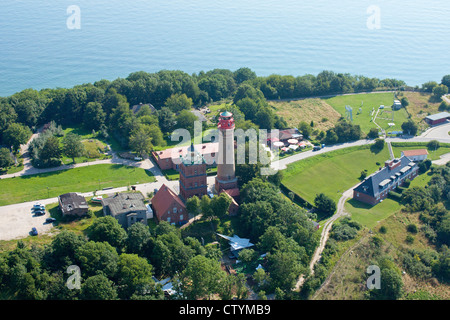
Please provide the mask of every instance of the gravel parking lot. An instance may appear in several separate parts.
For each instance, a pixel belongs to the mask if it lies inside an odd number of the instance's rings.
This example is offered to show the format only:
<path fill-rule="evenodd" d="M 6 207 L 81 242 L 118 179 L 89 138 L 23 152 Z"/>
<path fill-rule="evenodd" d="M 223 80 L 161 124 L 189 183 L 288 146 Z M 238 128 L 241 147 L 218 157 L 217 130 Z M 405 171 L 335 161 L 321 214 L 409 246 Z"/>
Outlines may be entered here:
<path fill-rule="evenodd" d="M 53 225 L 51 224 L 45 223 L 46 218 L 50 217 L 48 212 L 42 216 L 34 216 L 31 210 L 32 207 L 36 202 L 30 202 L 0 207 L 0 240 L 9 240 L 27 237 L 34 226 L 37 230 L 39 235 L 50 231 Z M 38 201 L 44 205 L 57 202 L 57 198 L 53 198 L 40 201 Z"/>

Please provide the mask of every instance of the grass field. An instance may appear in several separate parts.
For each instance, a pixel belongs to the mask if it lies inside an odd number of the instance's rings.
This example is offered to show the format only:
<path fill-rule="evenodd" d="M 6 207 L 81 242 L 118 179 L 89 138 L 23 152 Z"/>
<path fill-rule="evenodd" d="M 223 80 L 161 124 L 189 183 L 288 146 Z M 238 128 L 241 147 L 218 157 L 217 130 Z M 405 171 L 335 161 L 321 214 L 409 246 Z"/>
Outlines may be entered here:
<path fill-rule="evenodd" d="M 360 125 L 362 131 L 367 134 L 371 128 L 377 127 L 372 121 L 372 119 L 380 105 L 391 106 L 393 103 L 394 97 L 394 93 L 371 93 L 369 94 L 360 94 L 340 96 L 324 99 L 324 100 L 343 116 L 345 117 L 346 113 L 345 107 L 348 105 L 353 108 L 353 124 L 357 124 Z M 361 108 L 362 112 L 359 112 L 359 108 Z M 400 121 L 398 125 L 402 125 Z"/>
<path fill-rule="evenodd" d="M 393 142 L 392 145 L 395 158 L 396 157 L 400 157 L 403 150 L 426 149 L 427 149 L 426 143 L 399 143 Z M 428 150 L 428 154 L 429 153 L 427 158 L 431 160 L 436 160 L 440 159 L 441 156 L 447 153 L 450 153 L 450 144 L 445 144 L 441 143 L 439 148 L 436 150 Z"/>
<path fill-rule="evenodd" d="M 31 201 L 53 197 L 69 192 L 90 192 L 108 187 L 122 187 L 134 184 L 151 182 L 156 181 L 150 172 L 143 169 L 114 164 L 115 165 L 103 164 L 101 165 L 90 166 L 60 171 L 12 178 L 0 180 L 0 189 L 2 192 L 0 195 L 0 206 L 16 203 Z"/>
<path fill-rule="evenodd" d="M 284 173 L 283 184 L 308 202 L 313 203 L 316 194 L 323 192 L 337 202 L 341 196 L 343 192 L 347 190 L 358 183 L 361 171 L 366 170 L 369 175 L 378 169 L 379 165 L 384 163 L 390 157 L 387 146 L 380 153 L 375 153 L 371 151 L 369 146 L 359 146 L 326 153 L 297 162 L 288 166 Z"/>
<path fill-rule="evenodd" d="M 322 130 L 325 131 L 335 125 L 341 116 L 342 115 L 325 101 L 321 99 L 316 98 L 314 99 L 306 99 L 291 101 L 269 101 L 269 104 L 274 108 L 275 112 L 278 116 L 282 116 L 287 123 L 289 127 L 298 127 L 300 120 L 309 123 L 314 120 L 314 129 Z"/>

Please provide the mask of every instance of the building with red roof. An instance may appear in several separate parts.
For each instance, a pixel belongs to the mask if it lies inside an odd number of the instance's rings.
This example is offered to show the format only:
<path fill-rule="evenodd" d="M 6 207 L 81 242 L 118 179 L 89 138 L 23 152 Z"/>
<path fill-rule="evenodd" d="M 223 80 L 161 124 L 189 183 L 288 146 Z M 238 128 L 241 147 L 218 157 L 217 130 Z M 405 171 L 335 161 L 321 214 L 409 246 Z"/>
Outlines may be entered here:
<path fill-rule="evenodd" d="M 154 214 L 159 222 L 166 221 L 172 224 L 182 224 L 189 220 L 188 213 L 185 205 L 178 195 L 172 190 L 167 186 L 164 183 L 154 196 L 151 201 L 152 206 L 153 208 Z"/>
<path fill-rule="evenodd" d="M 157 151 L 153 151 L 152 156 L 161 170 L 166 170 L 171 169 L 178 170 L 183 157 L 187 155 L 190 146 L 186 146 Z M 207 166 L 213 166 L 217 164 L 215 160 L 219 149 L 219 143 L 204 143 L 200 144 L 194 145 L 195 149 L 204 157 Z"/>
<path fill-rule="evenodd" d="M 401 152 L 401 156 L 405 156 L 409 158 L 410 160 L 415 161 L 422 161 L 427 159 L 428 154 L 428 150 L 426 149 L 415 149 L 413 150 L 404 150 Z"/>

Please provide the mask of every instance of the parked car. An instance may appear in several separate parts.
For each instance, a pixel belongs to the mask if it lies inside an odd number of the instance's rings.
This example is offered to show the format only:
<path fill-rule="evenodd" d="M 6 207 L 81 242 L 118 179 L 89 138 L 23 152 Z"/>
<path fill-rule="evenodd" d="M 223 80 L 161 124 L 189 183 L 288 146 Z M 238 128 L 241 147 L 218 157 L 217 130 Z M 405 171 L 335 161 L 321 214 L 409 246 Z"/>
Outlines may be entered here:
<path fill-rule="evenodd" d="M 38 232 L 36 228 L 34 226 L 31 231 L 31 235 L 35 236 L 38 235 Z"/>
<path fill-rule="evenodd" d="M 321 146 L 314 146 L 313 149 L 313 151 L 316 151 L 321 150 Z"/>
<path fill-rule="evenodd" d="M 37 210 L 39 211 L 34 211 L 34 213 L 36 216 L 40 216 L 45 215 L 46 212 L 43 210 Z"/>
<path fill-rule="evenodd" d="M 46 223 L 52 223 L 56 221 L 56 219 L 51 217 L 46 219 Z"/>
<path fill-rule="evenodd" d="M 91 201 L 97 203 L 101 203 L 101 202 L 103 198 L 102 196 L 98 196 L 94 197 L 90 200 L 93 200 Z"/>

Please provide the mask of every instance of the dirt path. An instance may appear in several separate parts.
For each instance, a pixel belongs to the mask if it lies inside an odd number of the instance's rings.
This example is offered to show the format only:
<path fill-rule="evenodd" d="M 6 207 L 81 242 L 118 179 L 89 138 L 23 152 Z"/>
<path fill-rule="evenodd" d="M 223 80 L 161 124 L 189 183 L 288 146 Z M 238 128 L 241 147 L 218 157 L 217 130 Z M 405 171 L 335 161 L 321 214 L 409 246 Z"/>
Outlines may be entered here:
<path fill-rule="evenodd" d="M 348 214 L 345 210 L 344 206 L 348 199 L 352 198 L 353 194 L 353 189 L 358 185 L 356 185 L 344 192 L 337 205 L 337 209 L 335 214 L 328 220 L 326 222 L 322 228 L 321 238 L 319 245 L 316 249 L 310 263 L 309 268 L 312 276 L 314 273 L 314 267 L 317 262 L 321 257 L 321 255 L 324 249 L 330 233 L 333 223 L 338 219 Z M 299 291 L 305 280 L 305 279 L 302 274 L 294 289 L 297 291 Z"/>

